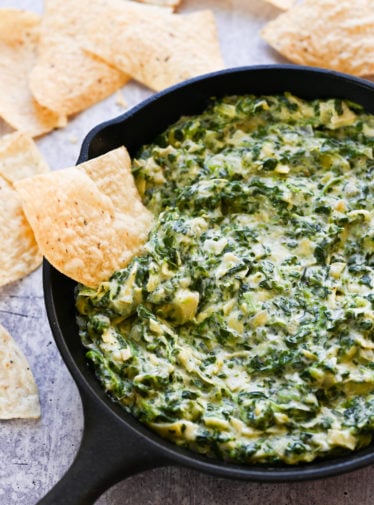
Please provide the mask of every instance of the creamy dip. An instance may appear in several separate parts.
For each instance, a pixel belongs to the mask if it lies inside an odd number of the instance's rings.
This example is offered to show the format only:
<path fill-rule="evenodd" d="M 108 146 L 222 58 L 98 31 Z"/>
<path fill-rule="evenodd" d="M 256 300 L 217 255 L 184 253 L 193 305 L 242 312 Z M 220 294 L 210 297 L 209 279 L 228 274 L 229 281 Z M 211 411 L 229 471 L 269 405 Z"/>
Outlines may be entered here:
<path fill-rule="evenodd" d="M 180 119 L 150 144 L 141 148 L 133 162 L 133 173 L 143 201 L 157 217 L 143 254 L 94 290 L 80 285 L 76 296 L 81 339 L 106 391 L 129 412 L 164 437 L 203 454 L 243 463 L 280 461 L 293 464 L 368 445 L 374 429 L 374 283 L 373 173 L 374 117 L 365 113 L 357 104 L 336 99 L 306 101 L 287 93 L 277 96 L 232 96 L 213 100 L 202 114 Z"/>

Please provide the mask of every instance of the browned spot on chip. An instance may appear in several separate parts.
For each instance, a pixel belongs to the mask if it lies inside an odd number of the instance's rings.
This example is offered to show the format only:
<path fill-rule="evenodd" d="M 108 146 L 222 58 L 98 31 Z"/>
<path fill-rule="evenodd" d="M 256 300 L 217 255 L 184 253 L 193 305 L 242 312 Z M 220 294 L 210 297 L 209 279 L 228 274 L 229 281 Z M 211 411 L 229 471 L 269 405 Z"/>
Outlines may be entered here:
<path fill-rule="evenodd" d="M 28 274 L 41 264 L 42 256 L 35 240 L 33 232 L 24 214 L 19 196 L 14 187 L 15 182 L 29 176 L 48 171 L 48 167 L 34 143 L 29 137 L 19 133 L 5 135 L 0 141 L 0 234 L 1 238 L 0 245 L 0 286 L 17 280 Z"/>
<path fill-rule="evenodd" d="M 87 37 L 84 47 L 153 90 L 160 90 L 191 77 L 223 68 L 224 64 L 221 55 L 214 16 L 211 11 L 205 10 L 186 15 L 167 13 L 163 9 L 119 0 L 112 0 L 107 2 L 106 14 L 86 23 L 85 33 Z"/>
<path fill-rule="evenodd" d="M 305 0 L 266 25 L 262 32 L 264 39 L 275 49 L 295 63 L 327 68 L 356 75 L 367 75 L 374 74 L 374 12 L 372 0 Z"/>
<path fill-rule="evenodd" d="M 149 4 L 154 5 L 166 7 L 171 7 L 172 9 L 176 9 L 181 3 L 182 0 L 136 0 L 140 2 Z"/>
<path fill-rule="evenodd" d="M 36 418 L 40 417 L 40 408 L 39 397 L 37 387 L 33 376 L 26 358 L 14 340 L 4 327 L 0 323 L 0 419 L 29 418 Z"/>
<path fill-rule="evenodd" d="M 38 136 L 47 132 L 58 126 L 64 126 L 65 119 L 36 102 L 32 95 L 29 84 L 29 75 L 36 61 L 36 50 L 38 41 L 40 20 L 39 16 L 33 13 L 19 10 L 5 9 L 0 9 L 0 116 L 10 125 L 14 128 L 33 136 Z"/>
<path fill-rule="evenodd" d="M 144 207 L 136 190 L 129 168 L 129 158 L 127 152 L 123 147 L 78 166 L 19 181 L 16 186 L 23 202 L 24 209 L 34 231 L 36 239 L 43 253 L 52 265 L 69 277 L 88 286 L 95 286 L 100 282 L 109 278 L 112 273 L 126 265 L 134 255 L 141 253 L 153 220 L 152 214 Z"/>
<path fill-rule="evenodd" d="M 84 23 L 91 18 L 96 19 L 95 3 L 85 0 L 45 0 L 45 14 L 42 21 L 39 48 L 39 56 L 31 75 L 31 88 L 36 99 L 45 106 L 57 112 L 68 116 L 83 110 L 106 97 L 118 89 L 128 81 L 128 77 L 118 70 L 87 53 L 81 47 Z"/>

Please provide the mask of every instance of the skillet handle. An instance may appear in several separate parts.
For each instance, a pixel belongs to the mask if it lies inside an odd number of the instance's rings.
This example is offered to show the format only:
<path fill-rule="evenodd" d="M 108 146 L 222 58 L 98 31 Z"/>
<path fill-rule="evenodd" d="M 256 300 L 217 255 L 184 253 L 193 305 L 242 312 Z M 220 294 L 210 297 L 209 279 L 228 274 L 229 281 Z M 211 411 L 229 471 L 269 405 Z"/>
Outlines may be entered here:
<path fill-rule="evenodd" d="M 39 501 L 37 505 L 93 505 L 103 492 L 120 480 L 147 469 L 162 466 L 168 463 L 162 456 L 155 451 L 151 452 L 139 435 L 130 431 L 114 416 L 109 414 L 97 400 L 86 398 L 87 395 L 82 395 L 84 418 L 84 428 L 81 444 L 77 454 L 71 466 L 59 482 Z"/>

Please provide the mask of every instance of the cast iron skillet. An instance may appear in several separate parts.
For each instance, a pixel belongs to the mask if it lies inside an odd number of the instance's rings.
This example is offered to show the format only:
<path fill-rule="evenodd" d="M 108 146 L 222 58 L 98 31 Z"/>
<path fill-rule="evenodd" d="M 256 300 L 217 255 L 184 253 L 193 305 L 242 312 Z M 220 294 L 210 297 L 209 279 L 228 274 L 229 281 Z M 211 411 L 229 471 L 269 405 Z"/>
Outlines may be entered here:
<path fill-rule="evenodd" d="M 90 505 L 112 484 L 131 475 L 149 468 L 167 465 L 179 465 L 192 468 L 218 476 L 257 481 L 296 481 L 332 476 L 374 463 L 374 445 L 348 455 L 296 466 L 240 465 L 213 460 L 178 447 L 150 431 L 109 399 L 103 391 L 85 357 L 85 351 L 80 342 L 75 321 L 74 296 L 75 283 L 58 272 L 45 260 L 43 275 L 46 308 L 50 324 L 58 347 L 80 391 L 84 413 L 84 428 L 82 442 L 75 461 L 59 483 L 38 504 L 43 505 Z M 277 65 L 230 69 L 193 79 L 157 94 L 121 116 L 97 126 L 89 133 L 83 143 L 78 163 L 97 156 L 124 144 L 132 156 L 142 144 L 150 141 L 183 114 L 198 113 L 203 109 L 209 97 L 233 94 L 273 94 L 284 91 L 290 91 L 299 96 L 307 99 L 328 97 L 346 98 L 361 104 L 370 112 L 374 113 L 374 85 L 370 82 L 334 72 L 302 67 Z"/>

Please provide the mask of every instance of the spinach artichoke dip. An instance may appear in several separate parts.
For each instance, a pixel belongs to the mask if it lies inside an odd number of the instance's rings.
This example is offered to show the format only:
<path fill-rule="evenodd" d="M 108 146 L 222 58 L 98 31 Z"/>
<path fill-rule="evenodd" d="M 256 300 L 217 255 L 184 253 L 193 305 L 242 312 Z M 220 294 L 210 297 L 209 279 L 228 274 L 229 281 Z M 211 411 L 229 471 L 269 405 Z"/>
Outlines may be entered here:
<path fill-rule="evenodd" d="M 211 100 L 203 114 L 182 118 L 149 144 L 142 147 L 133 161 L 133 173 L 143 202 L 157 217 L 142 256 L 134 258 L 129 265 L 95 289 L 79 286 L 76 299 L 81 339 L 106 391 L 128 411 L 153 430 L 176 443 L 209 456 L 242 463 L 299 463 L 369 445 L 374 431 L 374 281 L 373 174 L 374 116 L 365 113 L 359 105 L 338 99 L 303 100 L 287 93 L 277 96 L 233 96 Z"/>

